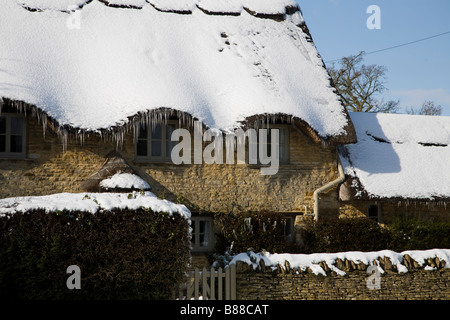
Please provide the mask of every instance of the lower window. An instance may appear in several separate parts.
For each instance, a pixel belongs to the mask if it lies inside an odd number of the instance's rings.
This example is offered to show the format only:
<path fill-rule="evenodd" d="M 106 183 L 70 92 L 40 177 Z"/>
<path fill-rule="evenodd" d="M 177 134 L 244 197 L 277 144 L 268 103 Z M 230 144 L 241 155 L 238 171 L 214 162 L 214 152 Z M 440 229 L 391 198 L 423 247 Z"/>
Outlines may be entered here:
<path fill-rule="evenodd" d="M 191 241 L 192 251 L 196 252 L 200 252 L 213 251 L 214 245 L 213 221 L 212 217 L 191 217 L 191 221 L 192 235 Z"/>
<path fill-rule="evenodd" d="M 379 206 L 376 204 L 372 205 L 369 205 L 368 210 L 368 217 L 373 220 L 377 222 L 381 221 L 380 220 L 379 210 Z"/>

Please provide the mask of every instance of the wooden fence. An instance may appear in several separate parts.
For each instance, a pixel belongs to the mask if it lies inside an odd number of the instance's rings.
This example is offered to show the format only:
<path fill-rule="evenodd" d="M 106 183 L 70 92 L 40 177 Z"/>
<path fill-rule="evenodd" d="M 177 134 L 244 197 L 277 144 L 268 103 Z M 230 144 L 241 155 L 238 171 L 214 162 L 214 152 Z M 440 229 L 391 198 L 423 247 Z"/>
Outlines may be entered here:
<path fill-rule="evenodd" d="M 206 300 L 236 300 L 236 268 L 235 264 L 232 264 L 224 269 L 220 268 L 217 269 L 213 268 L 208 269 L 204 268 L 201 271 L 197 268 L 190 273 L 186 283 L 181 286 L 178 295 L 179 299 L 191 300 L 192 299 L 197 300 L 201 299 Z"/>

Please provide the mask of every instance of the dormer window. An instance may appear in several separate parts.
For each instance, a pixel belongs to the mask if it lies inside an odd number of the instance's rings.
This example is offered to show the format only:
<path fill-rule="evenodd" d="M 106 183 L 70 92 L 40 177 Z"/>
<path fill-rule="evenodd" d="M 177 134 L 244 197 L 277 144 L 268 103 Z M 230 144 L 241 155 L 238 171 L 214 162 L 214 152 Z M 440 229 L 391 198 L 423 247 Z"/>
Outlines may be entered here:
<path fill-rule="evenodd" d="M 26 124 L 25 119 L 22 115 L 14 114 L 1 114 L 0 119 L 0 158 L 25 158 L 26 154 Z"/>

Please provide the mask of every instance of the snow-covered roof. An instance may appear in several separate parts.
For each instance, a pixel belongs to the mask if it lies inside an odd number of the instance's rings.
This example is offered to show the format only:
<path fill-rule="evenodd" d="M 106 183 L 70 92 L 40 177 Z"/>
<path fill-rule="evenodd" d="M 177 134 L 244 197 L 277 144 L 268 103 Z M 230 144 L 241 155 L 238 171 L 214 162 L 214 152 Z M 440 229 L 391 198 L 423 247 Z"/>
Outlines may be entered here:
<path fill-rule="evenodd" d="M 340 158 L 345 172 L 350 178 L 346 184 L 341 189 L 341 198 L 392 198 L 415 199 L 435 199 L 450 198 L 450 117 L 397 114 L 363 113 L 349 113 L 355 128 L 358 142 L 340 147 Z"/>
<path fill-rule="evenodd" d="M 175 109 L 200 120 L 210 127 L 225 130 L 231 129 L 251 115 L 284 114 L 304 121 L 322 138 L 348 136 L 348 115 L 331 85 L 323 62 L 311 40 L 296 2 L 292 0 L 54 0 L 2 0 L 0 6 L 0 97 L 33 105 L 60 125 L 87 131 L 96 131 L 128 124 L 130 117 L 160 108 Z"/>

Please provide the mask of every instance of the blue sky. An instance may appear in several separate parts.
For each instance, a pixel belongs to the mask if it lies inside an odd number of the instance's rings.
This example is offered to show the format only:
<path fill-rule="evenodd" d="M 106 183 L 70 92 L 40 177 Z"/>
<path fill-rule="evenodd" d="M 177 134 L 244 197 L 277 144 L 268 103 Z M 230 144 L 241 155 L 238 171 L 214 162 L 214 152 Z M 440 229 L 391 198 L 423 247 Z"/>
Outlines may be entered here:
<path fill-rule="evenodd" d="M 299 4 L 316 46 L 324 61 L 329 65 L 330 61 L 362 51 L 369 52 L 391 47 L 425 38 L 450 31 L 450 0 L 296 0 Z M 397 48 L 367 55 L 364 63 L 382 65 L 387 68 L 386 88 L 390 89 L 381 96 L 386 100 L 400 100 L 401 112 L 407 107 L 420 107 L 425 100 L 431 100 L 443 107 L 443 115 L 450 116 L 450 33 L 438 37 Z M 370 5 L 378 5 L 381 12 L 381 29 L 367 29 L 366 22 L 371 15 L 365 12 Z"/>

